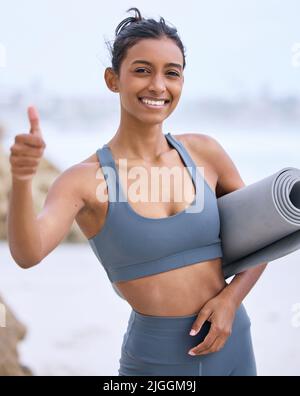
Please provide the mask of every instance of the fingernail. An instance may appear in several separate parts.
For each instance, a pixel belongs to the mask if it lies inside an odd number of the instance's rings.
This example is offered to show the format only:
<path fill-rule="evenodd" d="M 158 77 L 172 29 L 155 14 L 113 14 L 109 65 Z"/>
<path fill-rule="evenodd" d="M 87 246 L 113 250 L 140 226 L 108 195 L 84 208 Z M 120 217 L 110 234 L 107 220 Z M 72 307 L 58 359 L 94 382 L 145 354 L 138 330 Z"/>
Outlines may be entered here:
<path fill-rule="evenodd" d="M 187 353 L 193 356 L 195 356 L 195 353 L 192 351 L 190 351 Z"/>
<path fill-rule="evenodd" d="M 189 334 L 193 336 L 196 335 L 197 331 L 196 333 L 196 330 L 192 329 Z"/>

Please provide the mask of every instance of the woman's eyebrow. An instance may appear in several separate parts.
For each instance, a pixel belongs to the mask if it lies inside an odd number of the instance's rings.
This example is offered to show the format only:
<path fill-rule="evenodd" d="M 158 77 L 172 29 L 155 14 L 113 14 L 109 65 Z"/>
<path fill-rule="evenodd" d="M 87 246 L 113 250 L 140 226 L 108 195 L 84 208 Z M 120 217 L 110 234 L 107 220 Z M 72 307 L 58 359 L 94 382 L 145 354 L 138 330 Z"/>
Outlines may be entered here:
<path fill-rule="evenodd" d="M 166 64 L 165 63 L 165 67 L 176 67 L 180 69 L 181 70 L 182 70 L 182 66 L 183 65 L 179 64 L 172 62 L 171 62 Z M 136 60 L 131 64 L 141 63 L 149 65 L 149 66 L 153 66 L 154 65 L 150 62 L 145 60 Z"/>

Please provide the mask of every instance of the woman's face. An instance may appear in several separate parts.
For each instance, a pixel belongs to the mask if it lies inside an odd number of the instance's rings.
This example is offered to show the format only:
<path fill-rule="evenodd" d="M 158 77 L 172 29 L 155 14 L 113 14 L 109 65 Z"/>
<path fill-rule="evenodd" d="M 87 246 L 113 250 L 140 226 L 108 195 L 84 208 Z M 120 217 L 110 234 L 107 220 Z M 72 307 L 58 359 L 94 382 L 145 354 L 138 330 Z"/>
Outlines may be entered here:
<path fill-rule="evenodd" d="M 132 47 L 128 49 L 126 56 L 123 60 L 120 69 L 120 73 L 116 80 L 116 84 L 120 95 L 120 99 L 123 113 L 125 112 L 129 115 L 136 118 L 145 123 L 152 124 L 160 123 L 170 115 L 176 107 L 181 95 L 184 80 L 183 73 L 183 56 L 181 51 L 174 41 L 168 38 L 163 38 L 159 39 L 142 39 Z M 150 102 L 144 103 L 147 98 Z"/>

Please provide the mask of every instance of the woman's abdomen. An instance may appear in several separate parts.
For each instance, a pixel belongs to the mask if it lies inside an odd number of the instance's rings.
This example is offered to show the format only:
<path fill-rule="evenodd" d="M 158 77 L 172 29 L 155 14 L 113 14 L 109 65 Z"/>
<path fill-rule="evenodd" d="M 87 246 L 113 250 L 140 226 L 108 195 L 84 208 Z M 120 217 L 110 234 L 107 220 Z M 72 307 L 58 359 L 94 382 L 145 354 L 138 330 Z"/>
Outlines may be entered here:
<path fill-rule="evenodd" d="M 136 311 L 146 315 L 161 316 L 180 316 L 193 314 L 198 312 L 205 303 L 219 293 L 226 285 L 222 270 L 221 259 L 218 258 L 213 260 L 192 264 L 187 266 L 164 272 L 128 281 L 115 282 L 115 284 L 132 308 Z"/>

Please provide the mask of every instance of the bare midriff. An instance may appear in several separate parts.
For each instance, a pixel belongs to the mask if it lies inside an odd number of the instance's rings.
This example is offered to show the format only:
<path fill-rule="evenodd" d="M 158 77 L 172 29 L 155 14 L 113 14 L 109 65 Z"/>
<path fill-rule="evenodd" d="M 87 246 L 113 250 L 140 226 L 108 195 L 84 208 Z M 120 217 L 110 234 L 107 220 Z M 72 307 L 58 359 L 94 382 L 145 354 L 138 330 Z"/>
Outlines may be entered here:
<path fill-rule="evenodd" d="M 203 305 L 210 299 L 217 295 L 226 285 L 221 268 L 221 258 L 210 260 L 190 265 L 165 272 L 132 280 L 116 282 L 114 283 L 117 288 L 134 310 L 145 315 L 158 316 L 184 316 L 198 313 Z"/>

